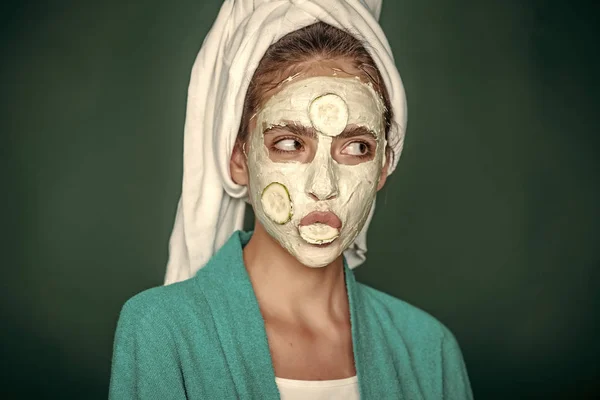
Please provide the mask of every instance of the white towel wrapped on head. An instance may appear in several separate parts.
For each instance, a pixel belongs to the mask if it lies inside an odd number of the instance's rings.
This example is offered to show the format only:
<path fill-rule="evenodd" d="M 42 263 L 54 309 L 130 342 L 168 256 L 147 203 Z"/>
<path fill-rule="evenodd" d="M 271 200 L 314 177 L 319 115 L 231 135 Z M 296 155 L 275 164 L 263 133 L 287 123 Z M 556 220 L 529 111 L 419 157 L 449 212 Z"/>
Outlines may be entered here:
<path fill-rule="evenodd" d="M 377 21 L 381 10 L 381 0 L 225 0 L 214 24 L 206 37 L 194 64 L 189 87 L 184 138 L 184 161 L 182 191 L 169 247 L 169 258 L 165 280 L 165 285 L 191 278 L 197 272 L 236 230 L 242 229 L 246 204 L 246 187 L 233 183 L 229 170 L 229 161 L 240 125 L 246 92 L 255 70 L 269 46 L 287 34 L 316 22 L 321 21 L 350 33 L 364 44 L 378 67 L 389 95 L 393 113 L 393 118 L 388 140 L 393 152 L 389 173 L 394 171 L 402 149 L 406 122 L 406 103 L 404 89 L 387 40 Z M 354 242 L 344 253 L 350 267 L 360 265 L 366 258 L 366 234 L 374 209 L 374 204 L 365 226 Z"/>

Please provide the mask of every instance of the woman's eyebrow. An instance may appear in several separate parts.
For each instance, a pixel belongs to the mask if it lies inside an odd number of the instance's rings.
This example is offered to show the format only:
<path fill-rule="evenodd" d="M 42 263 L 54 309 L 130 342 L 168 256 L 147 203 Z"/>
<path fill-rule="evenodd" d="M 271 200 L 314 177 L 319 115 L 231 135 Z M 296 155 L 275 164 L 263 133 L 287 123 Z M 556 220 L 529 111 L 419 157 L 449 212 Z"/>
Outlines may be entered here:
<path fill-rule="evenodd" d="M 311 138 L 316 138 L 316 131 L 312 128 L 307 127 L 292 123 L 287 125 L 281 125 L 273 126 L 267 129 L 263 133 L 263 135 L 268 135 L 266 134 L 272 133 L 276 130 L 281 129 L 279 130 L 284 130 L 296 135 Z"/>
<path fill-rule="evenodd" d="M 370 136 L 374 139 L 378 139 L 374 132 L 367 128 L 362 126 L 353 126 L 351 127 L 347 127 L 343 132 L 339 134 L 336 138 L 345 139 L 360 136 Z"/>

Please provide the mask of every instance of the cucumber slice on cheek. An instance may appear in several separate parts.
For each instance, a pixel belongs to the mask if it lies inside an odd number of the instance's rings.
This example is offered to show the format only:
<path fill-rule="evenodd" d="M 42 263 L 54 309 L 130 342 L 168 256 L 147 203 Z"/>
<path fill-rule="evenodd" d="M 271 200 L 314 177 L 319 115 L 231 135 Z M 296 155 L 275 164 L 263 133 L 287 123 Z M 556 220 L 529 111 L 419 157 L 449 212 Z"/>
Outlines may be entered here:
<path fill-rule="evenodd" d="M 292 209 L 292 205 L 289 193 L 285 185 L 278 182 L 271 182 L 263 191 L 261 197 L 261 203 L 266 215 L 274 222 L 281 225 L 287 223 L 291 218 L 293 214 Z"/>

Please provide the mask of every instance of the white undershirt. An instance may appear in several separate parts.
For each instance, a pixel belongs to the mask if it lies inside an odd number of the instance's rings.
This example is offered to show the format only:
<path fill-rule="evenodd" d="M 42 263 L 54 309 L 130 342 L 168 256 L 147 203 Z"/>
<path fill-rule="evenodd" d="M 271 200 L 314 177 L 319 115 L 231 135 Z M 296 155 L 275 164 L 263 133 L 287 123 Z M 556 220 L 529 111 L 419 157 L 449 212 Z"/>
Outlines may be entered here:
<path fill-rule="evenodd" d="M 296 380 L 280 378 L 276 377 L 275 379 L 282 400 L 359 400 L 359 389 L 357 376 L 348 378 L 335 380 L 317 381 Z"/>

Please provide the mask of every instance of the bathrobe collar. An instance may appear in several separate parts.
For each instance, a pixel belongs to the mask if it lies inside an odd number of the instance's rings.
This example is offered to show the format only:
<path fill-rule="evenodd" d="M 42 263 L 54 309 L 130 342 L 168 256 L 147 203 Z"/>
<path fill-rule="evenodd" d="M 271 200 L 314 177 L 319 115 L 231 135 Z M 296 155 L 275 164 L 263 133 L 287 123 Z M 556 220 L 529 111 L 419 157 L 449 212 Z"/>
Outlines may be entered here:
<path fill-rule="evenodd" d="M 222 350 L 231 373 L 239 398 L 277 399 L 279 396 L 264 323 L 253 288 L 244 265 L 242 249 L 251 237 L 251 232 L 236 231 L 200 272 L 194 278 L 201 287 L 214 319 Z M 344 260 L 345 278 L 350 311 L 354 360 L 362 399 L 403 398 L 394 361 L 392 357 L 393 352 L 376 315 L 375 308 L 370 305 L 367 292 L 356 281 L 352 271 Z"/>

